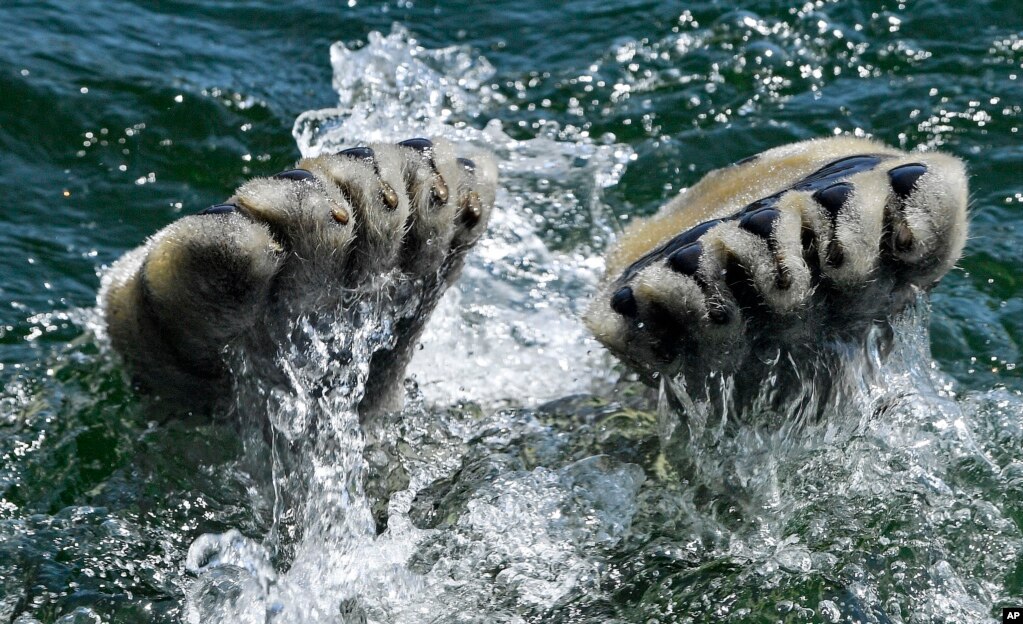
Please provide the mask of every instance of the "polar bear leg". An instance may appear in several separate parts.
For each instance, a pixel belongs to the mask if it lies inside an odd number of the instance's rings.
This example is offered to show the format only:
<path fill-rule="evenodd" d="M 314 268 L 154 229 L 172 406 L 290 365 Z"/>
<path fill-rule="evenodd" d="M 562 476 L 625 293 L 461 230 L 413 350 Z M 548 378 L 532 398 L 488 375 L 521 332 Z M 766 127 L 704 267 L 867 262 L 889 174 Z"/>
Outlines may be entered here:
<path fill-rule="evenodd" d="M 143 245 L 122 257 L 104 274 L 99 299 L 111 344 L 127 362 L 140 385 L 153 393 L 185 397 L 205 396 L 225 392 L 230 384 L 220 353 L 225 344 L 256 321 L 268 294 L 271 282 L 283 262 L 283 251 L 264 224 L 253 222 L 227 206 L 215 206 L 197 215 L 184 217 L 161 230 Z"/>
<path fill-rule="evenodd" d="M 272 315 L 316 312 L 351 300 L 350 294 L 388 287 L 387 296 L 415 295 L 418 306 L 414 320 L 398 325 L 395 347 L 374 359 L 369 377 L 378 385 L 398 388 L 415 341 L 441 293 L 459 273 L 465 254 L 484 231 L 496 194 L 496 167 L 488 154 L 474 151 L 461 158 L 449 142 L 414 139 L 394 145 L 376 144 L 300 161 L 295 169 L 245 183 L 227 202 L 185 217 L 161 230 L 141 247 L 123 256 L 104 276 L 99 300 L 113 348 L 122 354 L 140 385 L 155 394 L 205 403 L 226 393 L 232 380 L 222 355 L 226 346 Z M 376 403 L 382 402 L 383 390 L 374 389 Z M 393 274 L 389 280 L 376 279 L 383 274 Z"/>
<path fill-rule="evenodd" d="M 959 259 L 966 237 L 967 182 L 964 167 L 957 159 L 937 153 L 905 153 L 871 141 L 843 137 L 805 142 L 774 149 L 708 175 L 652 217 L 632 225 L 608 256 L 608 273 L 585 318 L 593 333 L 613 352 L 649 378 L 655 374 L 735 372 L 758 355 L 762 361 L 780 349 L 819 345 L 826 340 L 856 338 L 872 325 L 897 313 L 919 292 L 930 289 Z"/>

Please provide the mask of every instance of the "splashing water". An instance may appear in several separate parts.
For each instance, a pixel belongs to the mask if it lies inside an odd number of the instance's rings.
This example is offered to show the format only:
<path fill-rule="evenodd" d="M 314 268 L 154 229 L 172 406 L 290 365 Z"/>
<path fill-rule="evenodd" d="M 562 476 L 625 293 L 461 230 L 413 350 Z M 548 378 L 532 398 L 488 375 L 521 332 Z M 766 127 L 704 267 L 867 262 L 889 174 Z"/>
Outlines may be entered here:
<path fill-rule="evenodd" d="M 586 390 L 610 368 L 602 358 L 591 354 L 577 317 L 576 300 L 593 284 L 602 265 L 592 260 L 611 230 L 600 201 L 600 190 L 616 182 L 632 152 L 623 146 L 596 145 L 579 130 L 549 127 L 541 137 L 525 141 L 512 140 L 494 121 L 481 130 L 453 118 L 479 115 L 496 99 L 482 83 L 493 71 L 485 60 L 457 47 L 432 52 L 422 48 L 397 25 L 388 37 L 373 33 L 367 46 L 354 52 L 338 42 L 331 49 L 339 107 L 300 115 L 294 132 L 304 156 L 335 151 L 362 141 L 394 141 L 413 136 L 438 136 L 487 147 L 499 155 L 504 182 L 488 237 L 479 244 L 460 281 L 437 311 L 422 340 L 425 346 L 415 359 L 411 370 L 427 402 L 447 404 L 465 398 L 491 403 L 526 396 L 531 404 L 568 392 Z M 355 619 L 375 613 L 386 622 L 402 616 L 418 622 L 432 589 L 430 580 L 405 569 L 409 550 L 424 537 L 410 524 L 376 539 L 369 499 L 363 490 L 365 439 L 355 410 L 372 352 L 387 345 L 389 327 L 404 311 L 366 302 L 357 329 L 348 326 L 354 316 L 345 313 L 333 323 L 315 325 L 303 317 L 285 343 L 302 345 L 276 357 L 289 381 L 285 390 L 260 388 L 260 367 L 242 361 L 235 366 L 238 379 L 255 379 L 256 386 L 240 388 L 237 411 L 269 414 L 278 514 L 273 536 L 263 546 L 235 531 L 198 538 L 189 551 L 187 568 L 201 578 L 190 591 L 189 621 L 336 621 L 339 606 Z M 480 550 L 503 544 L 482 558 L 513 560 L 500 579 L 539 605 L 570 590 L 587 565 L 564 547 L 578 531 L 599 532 L 602 522 L 574 529 L 569 521 L 548 527 L 548 517 L 568 505 L 567 493 L 599 479 L 632 491 L 643 478 L 628 468 L 583 466 L 504 477 L 505 491 L 495 489 L 491 501 L 477 505 L 465 528 Z M 584 219 L 594 237 L 581 249 L 557 250 L 557 241 L 545 240 L 536 214 L 560 214 Z M 447 577 L 474 578 L 476 557 L 447 562 Z M 531 546 L 534 561 L 502 551 L 537 538 L 547 529 L 552 536 Z M 349 379 L 339 379 L 331 365 L 338 350 L 348 352 Z M 287 553 L 291 568 L 279 575 L 270 563 L 275 547 Z M 565 570 L 528 578 L 514 569 L 541 565 Z M 520 524 L 519 514 L 536 519 L 519 526 L 519 537 L 512 542 L 499 522 Z M 623 519 L 609 516 L 605 521 L 620 528 L 606 531 L 620 534 Z M 277 540 L 282 530 L 299 541 Z"/>
<path fill-rule="evenodd" d="M 596 143 L 583 131 L 550 124 L 535 138 L 519 141 L 507 136 L 496 119 L 479 128 L 472 125 L 503 100 L 484 84 L 493 71 L 486 60 L 461 47 L 430 51 L 420 47 L 404 28 L 396 25 L 388 37 L 373 32 L 366 47 L 354 51 L 337 42 L 331 49 L 335 86 L 340 94 L 340 107 L 305 113 L 296 120 L 294 134 L 304 156 L 339 150 L 362 141 L 395 141 L 414 136 L 434 136 L 482 146 L 494 152 L 500 160 L 501 187 L 487 234 L 470 257 L 462 277 L 435 313 L 422 341 L 424 348 L 412 362 L 411 373 L 429 399 L 443 404 L 455 400 L 492 401 L 512 398 L 536 402 L 592 388 L 595 381 L 607 379 L 608 363 L 577 319 L 581 304 L 602 270 L 601 252 L 612 231 L 612 218 L 601 202 L 601 190 L 616 183 L 633 153 L 628 146 Z M 566 223 L 587 234 L 581 244 L 565 245 L 551 222 Z"/>
<path fill-rule="evenodd" d="M 46 3 L 6 3 L 0 112 L 5 186 L 0 331 L 0 623 L 316 621 L 373 622 L 765 622 L 988 623 L 1023 601 L 1023 403 L 1020 396 L 1020 214 L 1021 30 L 1018 7 L 1011 3 L 744 2 L 650 3 L 248 3 L 243 18 L 222 3 L 197 1 L 141 10 L 92 1 L 63 12 Z M 700 412 L 707 397 L 693 388 L 665 387 L 664 402 L 691 401 L 687 409 L 660 410 L 657 392 L 605 380 L 613 366 L 588 345 L 573 313 L 591 289 L 613 221 L 603 197 L 622 219 L 647 210 L 710 168 L 788 141 L 842 132 L 871 135 L 893 145 L 947 149 L 970 163 L 973 211 L 968 254 L 934 292 L 933 349 L 955 381 L 932 368 L 921 318 L 902 324 L 889 360 L 857 362 L 842 401 L 814 419 L 796 403 L 767 405 L 766 424 L 749 411 Z M 280 132 L 282 118 L 312 105 L 335 108 L 303 114 L 296 138 L 308 154 L 366 138 L 404 139 L 413 133 L 463 137 L 500 153 L 507 187 L 491 234 L 433 320 L 414 365 L 418 386 L 402 415 L 356 428 L 347 401 L 315 391 L 324 374 L 357 393 L 363 378 L 358 365 L 338 371 L 279 352 L 293 376 L 241 388 L 237 419 L 198 420 L 137 397 L 95 331 L 94 297 L 95 269 L 176 216 L 220 200 L 245 178 L 290 166 L 295 144 Z M 472 41 L 471 48 L 425 49 L 401 28 L 359 46 L 337 46 L 339 95 L 314 103 L 330 39 L 360 37 L 390 18 L 421 29 L 422 41 Z M 290 329 L 312 349 L 343 350 L 352 326 L 310 318 Z M 810 380 L 794 394 L 813 402 L 819 388 Z M 742 380 L 720 380 L 726 397 Z M 388 316 L 373 317 L 386 341 Z M 252 38 L 253 19 L 267 26 Z"/>
<path fill-rule="evenodd" d="M 389 325 L 407 311 L 362 301 L 358 318 L 301 319 L 277 360 L 288 372 L 288 383 L 271 390 L 258 383 L 240 388 L 237 408 L 246 426 L 246 456 L 272 464 L 272 474 L 257 497 L 272 499 L 273 527 L 262 540 L 235 530 L 201 536 L 190 548 L 185 567 L 197 578 L 188 586 L 188 622 L 522 622 L 747 621 L 770 604 L 781 621 L 979 622 L 1023 588 L 1023 543 L 1018 526 L 1023 440 L 1020 397 L 1004 391 L 961 397 L 929 361 L 925 307 L 919 306 L 900 321 L 893 350 L 882 364 L 875 335 L 850 359 L 841 391 L 825 397 L 812 378 L 774 415 L 709 410 L 708 398 L 666 381 L 658 400 L 644 389 L 620 384 L 614 403 L 586 393 L 612 384 L 612 365 L 592 346 L 575 317 L 602 267 L 599 254 L 614 228 L 600 191 L 617 182 L 632 154 L 627 147 L 594 141 L 582 130 L 548 125 L 534 138 L 515 140 L 487 116 L 503 99 L 486 85 L 492 71 L 486 60 L 463 48 L 425 50 L 401 27 L 355 51 L 337 43 L 331 50 L 339 105 L 299 116 L 293 131 L 305 156 L 343 148 L 362 140 L 392 141 L 423 134 L 486 146 L 500 157 L 503 186 L 489 233 L 470 258 L 463 276 L 435 312 L 413 364 L 409 403 L 400 415 L 361 425 L 355 410 L 372 352 L 390 341 Z M 543 226 L 540 217 L 565 220 L 580 237 L 572 241 Z M 331 365 L 340 349 L 351 364 L 341 370 Z M 723 378 L 717 387 L 727 398 L 736 381 Z"/>

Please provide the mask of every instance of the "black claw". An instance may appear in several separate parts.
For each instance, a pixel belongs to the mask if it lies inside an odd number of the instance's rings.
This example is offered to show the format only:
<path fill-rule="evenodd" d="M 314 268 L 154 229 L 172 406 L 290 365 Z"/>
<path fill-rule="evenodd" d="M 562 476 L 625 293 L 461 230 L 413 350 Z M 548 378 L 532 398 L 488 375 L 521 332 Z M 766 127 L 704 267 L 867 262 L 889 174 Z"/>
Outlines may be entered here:
<path fill-rule="evenodd" d="M 711 321 L 716 324 L 721 325 L 727 324 L 731 319 L 732 315 L 727 308 L 713 307 L 708 312 L 708 316 Z"/>
<path fill-rule="evenodd" d="M 900 253 L 906 253 L 912 250 L 914 242 L 914 237 L 909 227 L 904 223 L 900 223 L 895 229 L 893 244 L 896 251 Z"/>
<path fill-rule="evenodd" d="M 829 266 L 836 268 L 840 267 L 844 262 L 844 249 L 842 245 L 839 241 L 835 240 L 829 244 L 826 256 L 826 261 Z"/>
<path fill-rule="evenodd" d="M 284 179 L 296 181 L 302 181 L 316 178 L 310 171 L 303 169 L 294 169 L 281 172 L 273 176 L 274 179 Z"/>
<path fill-rule="evenodd" d="M 739 220 L 739 226 L 749 232 L 766 239 L 770 236 L 775 222 L 780 216 L 780 212 L 773 208 L 765 208 L 754 212 L 746 214 Z"/>
<path fill-rule="evenodd" d="M 237 205 L 226 203 L 228 204 L 220 204 L 211 206 L 196 213 L 199 215 L 204 215 L 227 214 L 237 211 L 238 209 Z"/>
<path fill-rule="evenodd" d="M 349 148 L 337 153 L 337 155 L 347 157 L 371 161 L 373 161 L 375 157 L 375 153 L 371 148 L 364 146 L 359 146 L 357 147 Z"/>
<path fill-rule="evenodd" d="M 703 249 L 701 242 L 694 242 L 672 253 L 668 258 L 668 264 L 671 269 L 679 273 L 691 276 L 696 274 Z"/>
<path fill-rule="evenodd" d="M 815 235 L 814 231 L 811 227 L 804 225 L 801 230 L 801 246 L 804 251 L 808 251 L 814 247 L 815 243 Z"/>
<path fill-rule="evenodd" d="M 848 201 L 853 189 L 852 183 L 841 182 L 829 186 L 818 191 L 813 194 L 813 199 L 825 209 L 831 216 L 832 220 L 836 219 L 838 214 L 841 209 Z"/>
<path fill-rule="evenodd" d="M 896 195 L 903 199 L 909 196 L 914 189 L 918 180 L 927 170 L 926 166 L 920 163 L 911 163 L 894 168 L 888 172 L 891 186 Z"/>
<path fill-rule="evenodd" d="M 612 295 L 610 304 L 612 309 L 623 316 L 630 318 L 635 318 L 638 314 L 638 305 L 631 287 L 625 286 L 617 291 Z"/>
<path fill-rule="evenodd" d="M 424 153 L 432 151 L 434 144 L 429 139 L 423 138 L 412 138 L 398 143 L 398 145 L 411 148 Z"/>
<path fill-rule="evenodd" d="M 475 173 L 476 169 L 476 164 L 473 160 L 466 158 L 457 158 L 457 163 L 460 165 L 470 173 Z"/>
<path fill-rule="evenodd" d="M 788 268 L 779 262 L 779 266 L 775 281 L 775 286 L 780 290 L 786 290 L 790 288 L 792 284 L 792 277 Z"/>

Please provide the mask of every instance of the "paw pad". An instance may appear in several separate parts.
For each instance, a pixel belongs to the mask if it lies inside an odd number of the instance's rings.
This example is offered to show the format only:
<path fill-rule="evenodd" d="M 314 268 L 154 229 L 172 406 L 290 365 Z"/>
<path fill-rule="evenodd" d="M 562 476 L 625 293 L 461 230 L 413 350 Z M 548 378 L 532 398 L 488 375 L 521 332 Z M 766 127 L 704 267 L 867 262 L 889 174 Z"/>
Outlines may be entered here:
<path fill-rule="evenodd" d="M 703 247 L 701 243 L 697 241 L 679 249 L 668 256 L 668 265 L 675 271 L 684 275 L 695 276 L 699 267 L 699 261 L 703 252 Z"/>
<path fill-rule="evenodd" d="M 339 156 L 363 160 L 375 163 L 375 153 L 371 148 L 364 146 L 359 146 L 357 147 L 349 148 L 337 153 Z"/>
<path fill-rule="evenodd" d="M 399 142 L 398 145 L 411 148 L 424 154 L 429 154 L 434 149 L 434 145 L 431 140 L 424 138 L 412 138 Z"/>
<path fill-rule="evenodd" d="M 227 203 L 223 204 L 217 204 L 201 210 L 196 213 L 198 215 L 208 215 L 229 214 L 237 211 L 238 207 L 234 204 Z"/>
<path fill-rule="evenodd" d="M 910 195 L 916 186 L 918 180 L 927 170 L 925 165 L 918 163 L 911 163 L 891 169 L 888 174 L 893 191 L 901 198 L 905 199 Z"/>
<path fill-rule="evenodd" d="M 906 296 L 892 290 L 929 286 L 956 261 L 965 238 L 965 175 L 959 161 L 942 155 L 927 155 L 911 162 L 905 153 L 869 141 L 840 137 L 774 149 L 709 175 L 651 218 L 633 224 L 609 258 L 607 278 L 585 321 L 607 346 L 641 370 L 664 370 L 683 361 L 727 361 L 727 352 L 748 353 L 738 344 L 775 344 L 816 327 L 804 339 L 814 341 L 831 330 L 834 317 L 846 325 L 886 318 Z"/>
<path fill-rule="evenodd" d="M 274 179 L 283 179 L 295 181 L 302 181 L 315 180 L 315 175 L 311 172 L 304 169 L 291 169 L 278 173 L 273 176 Z"/>
<path fill-rule="evenodd" d="M 612 297 L 610 304 L 612 309 L 623 316 L 630 318 L 634 318 L 638 316 L 638 306 L 632 287 L 626 286 L 616 291 Z"/>
<path fill-rule="evenodd" d="M 826 187 L 817 191 L 813 195 L 813 199 L 827 211 L 833 224 L 837 218 L 839 213 L 848 202 L 853 189 L 851 184 L 844 182 L 839 182 Z"/>
<path fill-rule="evenodd" d="M 755 235 L 768 240 L 773 230 L 775 222 L 780 218 L 780 213 L 777 209 L 771 208 L 763 208 L 756 211 L 742 215 L 739 221 L 739 227 Z"/>

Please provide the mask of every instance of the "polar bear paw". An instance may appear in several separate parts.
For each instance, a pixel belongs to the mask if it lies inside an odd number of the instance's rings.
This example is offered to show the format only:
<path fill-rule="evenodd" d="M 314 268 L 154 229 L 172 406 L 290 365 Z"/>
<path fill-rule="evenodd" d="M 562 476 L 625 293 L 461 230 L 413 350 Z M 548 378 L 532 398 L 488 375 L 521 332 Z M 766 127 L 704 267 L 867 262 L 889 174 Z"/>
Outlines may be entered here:
<path fill-rule="evenodd" d="M 399 325 L 397 343 L 385 357 L 373 358 L 381 383 L 399 386 L 414 343 L 440 294 L 459 275 L 465 254 L 485 229 L 495 197 L 497 176 L 494 160 L 485 152 L 461 150 L 446 141 L 417 138 L 394 144 L 372 144 L 299 161 L 294 169 L 244 183 L 229 200 L 172 223 L 114 264 L 104 276 L 99 298 L 111 343 L 125 359 L 139 385 L 158 395 L 207 399 L 225 393 L 232 381 L 224 357 L 225 347 L 276 313 L 303 314 L 351 301 L 351 293 L 389 287 L 389 295 L 416 290 L 418 318 Z"/>
<path fill-rule="evenodd" d="M 646 375 L 738 371 L 751 356 L 769 357 L 794 345 L 820 345 L 821 341 L 856 337 L 873 324 L 891 317 L 936 283 L 959 259 L 967 234 L 967 179 L 961 161 L 938 153 L 905 153 L 868 140 L 841 137 L 800 143 L 773 149 L 710 174 L 648 219 L 632 224 L 609 254 L 605 279 L 585 318 L 592 332 L 615 354 Z"/>

